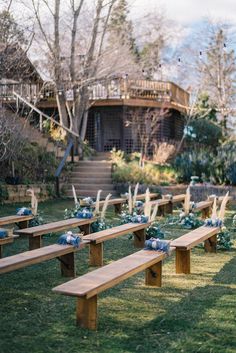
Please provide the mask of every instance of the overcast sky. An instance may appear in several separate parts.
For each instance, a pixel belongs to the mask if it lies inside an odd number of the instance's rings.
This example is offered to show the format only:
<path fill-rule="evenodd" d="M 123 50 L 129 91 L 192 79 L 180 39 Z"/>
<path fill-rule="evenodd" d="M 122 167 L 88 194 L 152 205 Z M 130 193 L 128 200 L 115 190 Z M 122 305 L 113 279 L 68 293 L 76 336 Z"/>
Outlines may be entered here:
<path fill-rule="evenodd" d="M 131 12 L 133 16 L 138 17 L 142 16 L 143 13 L 151 11 L 161 6 L 166 10 L 166 14 L 169 18 L 174 20 L 185 26 L 191 26 L 191 23 L 201 21 L 203 17 L 207 17 L 218 18 L 222 20 L 227 20 L 236 24 L 236 0 L 161 0 L 163 1 L 155 0 L 129 0 L 131 7 Z"/>

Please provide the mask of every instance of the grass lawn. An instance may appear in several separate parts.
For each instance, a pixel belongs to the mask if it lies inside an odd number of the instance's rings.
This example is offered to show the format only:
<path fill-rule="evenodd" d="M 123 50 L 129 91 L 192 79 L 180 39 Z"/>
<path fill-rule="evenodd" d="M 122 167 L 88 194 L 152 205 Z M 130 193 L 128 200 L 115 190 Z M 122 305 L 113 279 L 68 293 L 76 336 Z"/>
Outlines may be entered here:
<path fill-rule="evenodd" d="M 110 353 L 123 353 L 136 352 L 153 353 L 157 352 L 164 353 L 182 352 L 191 353 L 236 353 L 236 233 L 232 232 L 235 247 L 230 251 L 220 251 L 216 254 L 205 254 L 201 247 L 195 248 L 192 253 L 192 275 L 175 275 L 173 256 L 166 260 L 163 269 L 163 288 L 144 287 L 144 272 L 136 275 L 99 295 L 98 306 L 98 331 L 89 331 L 75 326 L 75 298 L 63 296 L 52 292 L 52 288 L 67 280 L 61 277 L 59 265 L 56 259 L 2 275 L 0 286 L 0 353 L 91 353 L 95 352 Z M 104 250 L 105 262 L 108 263 L 136 251 L 129 236 L 124 236 L 105 243 Z M 62 220 L 65 207 L 71 207 L 74 203 L 67 201 L 52 201 L 39 204 L 39 210 L 43 212 L 45 221 Z M 80 275 L 94 269 L 88 266 L 88 247 L 76 254 L 77 275 Z M 27 250 L 27 239 L 17 239 L 14 243 L 4 247 L 4 255 L 8 256 Z M 0 216 L 15 214 L 16 205 L 0 206 Z M 169 228 L 169 237 L 173 238 L 187 232 Z M 55 243 L 59 235 L 44 237 L 44 245 Z M 236 212 L 235 206 L 227 214 L 226 223 L 230 224 L 232 217 Z M 115 216 L 111 210 L 108 217 Z"/>

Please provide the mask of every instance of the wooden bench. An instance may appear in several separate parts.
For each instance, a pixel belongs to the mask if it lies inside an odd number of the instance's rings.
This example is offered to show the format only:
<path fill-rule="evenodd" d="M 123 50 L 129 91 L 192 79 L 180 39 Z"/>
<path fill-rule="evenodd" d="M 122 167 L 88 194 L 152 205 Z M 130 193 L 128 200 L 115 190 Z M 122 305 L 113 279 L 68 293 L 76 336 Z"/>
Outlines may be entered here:
<path fill-rule="evenodd" d="M 208 201 L 203 201 L 196 203 L 195 207 L 191 210 L 195 213 L 196 212 L 201 212 L 202 216 L 202 218 L 209 218 L 210 216 L 210 211 L 213 204 L 213 201 L 211 200 L 206 200 Z"/>
<path fill-rule="evenodd" d="M 160 215 L 164 216 L 165 214 L 169 214 L 173 213 L 173 208 L 174 204 L 176 204 L 184 202 L 186 194 L 181 194 L 180 195 L 176 195 L 171 198 L 167 198 L 164 194 L 162 199 L 158 199 L 150 202 L 152 206 L 156 206 L 154 205 L 158 204 L 158 215 Z"/>
<path fill-rule="evenodd" d="M 126 198 L 115 198 L 117 199 L 112 199 L 108 200 L 108 204 L 109 206 L 113 205 L 116 213 L 120 214 L 122 210 L 122 205 L 128 201 Z M 179 195 L 175 195 L 170 201 L 169 199 L 170 204 L 169 205 L 166 203 L 167 206 L 165 212 L 170 213 L 172 212 L 171 204 L 179 203 L 183 202 L 185 198 L 185 194 L 181 194 Z M 137 195 L 137 200 L 144 200 L 145 198 L 145 194 L 139 194 L 141 195 Z M 159 195 L 155 193 L 151 193 L 150 196 L 151 199 L 154 199 Z M 100 206 L 103 206 L 105 201 L 104 200 L 99 202 Z M 91 206 L 94 208 L 95 206 L 95 204 Z"/>
<path fill-rule="evenodd" d="M 217 204 L 221 204 L 221 203 L 223 200 L 224 196 L 216 196 L 217 200 Z M 232 202 L 233 201 L 233 197 L 232 196 L 228 196 L 228 202 Z M 214 196 L 209 196 L 208 199 L 209 200 L 213 202 L 214 200 Z"/>
<path fill-rule="evenodd" d="M 180 194 L 178 195 L 174 195 L 171 200 L 172 203 L 174 204 L 179 203 L 183 203 L 185 200 L 186 194 Z"/>
<path fill-rule="evenodd" d="M 14 232 L 20 236 L 28 236 L 29 240 L 29 250 L 33 250 L 42 247 L 42 235 L 48 234 L 48 233 L 61 231 L 65 230 L 69 230 L 71 228 L 79 227 L 84 234 L 89 234 L 90 232 L 90 224 L 96 221 L 96 217 L 94 217 L 90 219 L 85 219 L 73 218 L 60 221 L 54 222 L 33 227 L 19 230 L 18 230 Z"/>
<path fill-rule="evenodd" d="M 164 216 L 165 214 L 169 214 L 173 212 L 173 206 L 172 202 L 168 199 L 157 199 L 159 200 L 150 201 L 151 206 L 154 207 L 157 205 L 158 205 L 158 210 L 157 215 L 161 215 Z"/>
<path fill-rule="evenodd" d="M 2 217 L 0 219 L 0 227 L 4 225 L 7 225 L 17 223 L 19 224 L 19 228 L 27 228 L 29 220 L 33 219 L 35 217 L 32 215 L 10 215 L 12 216 L 8 216 Z"/>
<path fill-rule="evenodd" d="M 98 232 L 84 236 L 83 239 L 90 242 L 90 266 L 103 266 L 103 243 L 108 240 L 131 233 L 135 234 L 134 235 L 134 246 L 136 247 L 143 248 L 145 241 L 146 237 L 145 232 L 146 228 L 152 223 L 143 223 L 139 224 L 135 223 L 130 223 L 118 226 Z"/>
<path fill-rule="evenodd" d="M 33 219 L 35 217 L 32 215 L 10 215 L 12 216 L 8 216 L 2 217 L 0 219 L 0 227 L 5 226 L 3 225 L 8 225 L 12 224 L 17 223 L 20 229 L 27 228 L 29 223 L 29 220 Z M 15 237 L 17 236 L 8 236 L 8 237 L 1 239 L 0 240 L 0 258 L 4 257 L 3 256 L 3 245 L 8 244 L 13 242 Z"/>
<path fill-rule="evenodd" d="M 45 261 L 56 258 L 60 261 L 61 269 L 61 275 L 68 277 L 75 277 L 75 268 L 74 253 L 82 249 L 88 243 L 84 242 L 81 242 L 80 246 L 81 247 L 77 248 L 71 245 L 63 245 L 55 244 L 44 247 L 37 249 L 25 252 L 15 255 L 0 259 L 0 274 L 6 273 L 25 267 Z"/>
<path fill-rule="evenodd" d="M 62 294 L 77 297 L 76 320 L 77 324 L 84 328 L 93 329 L 97 329 L 97 300 L 98 294 L 109 288 L 142 271 L 146 270 L 145 283 L 147 285 L 161 287 L 162 277 L 162 262 L 167 255 L 165 253 L 157 251 L 141 250 L 140 251 L 100 268 L 86 274 L 68 282 L 53 288 L 53 291 Z"/>
<path fill-rule="evenodd" d="M 146 196 L 145 192 L 144 194 L 139 194 L 136 196 L 136 200 L 145 200 Z M 158 193 L 150 193 L 150 200 L 156 199 L 159 195 Z"/>
<path fill-rule="evenodd" d="M 122 208 L 122 204 L 126 203 L 127 200 L 124 198 L 117 198 L 115 199 L 109 199 L 108 202 L 108 206 L 112 206 L 113 205 L 115 209 L 116 214 L 117 213 L 121 213 Z M 100 207 L 104 206 L 105 200 L 99 202 Z M 95 208 L 95 204 L 91 207 Z"/>
<path fill-rule="evenodd" d="M 201 243 L 204 242 L 205 252 L 216 252 L 217 235 L 220 231 L 220 227 L 210 227 L 202 226 L 172 241 L 171 242 L 171 246 L 176 248 L 176 273 L 181 273 L 190 274 L 190 253 L 192 248 Z"/>

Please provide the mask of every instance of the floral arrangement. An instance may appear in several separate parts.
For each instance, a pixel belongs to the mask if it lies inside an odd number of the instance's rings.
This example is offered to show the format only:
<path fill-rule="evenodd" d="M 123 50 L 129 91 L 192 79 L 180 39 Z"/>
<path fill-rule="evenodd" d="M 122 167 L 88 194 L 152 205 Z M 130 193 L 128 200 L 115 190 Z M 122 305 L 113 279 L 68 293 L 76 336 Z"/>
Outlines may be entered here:
<path fill-rule="evenodd" d="M 8 237 L 8 231 L 6 229 L 0 228 L 0 239 L 2 239 Z"/>
<path fill-rule="evenodd" d="M 223 224 L 225 213 L 226 205 L 228 201 L 229 197 L 229 192 L 227 192 L 227 193 L 223 199 L 221 205 L 219 212 L 217 214 L 217 201 L 216 197 L 214 198 L 212 212 L 211 218 L 206 219 L 205 224 L 205 226 L 217 227 L 221 227 Z"/>
<path fill-rule="evenodd" d="M 112 226 L 106 221 L 105 216 L 106 211 L 108 206 L 108 202 L 112 194 L 107 195 L 102 208 L 100 211 L 100 197 L 102 190 L 98 190 L 97 194 L 96 201 L 89 197 L 85 198 L 82 200 L 78 201 L 74 186 L 72 184 L 72 190 L 75 204 L 74 208 L 70 209 L 65 209 L 65 213 L 64 215 L 65 219 L 75 217 L 85 219 L 90 219 L 93 217 L 97 217 L 96 221 L 91 224 L 92 231 L 95 232 L 107 229 Z"/>
<path fill-rule="evenodd" d="M 158 223 L 159 222 L 153 222 L 146 230 L 146 238 L 147 240 L 153 238 L 157 238 L 162 239 L 166 236 L 165 235 L 164 231 L 163 231 Z"/>
<path fill-rule="evenodd" d="M 150 239 L 145 241 L 145 249 L 148 250 L 157 250 L 165 252 L 169 254 L 170 250 L 170 241 L 163 240 L 158 238 L 150 238 Z"/>
<path fill-rule="evenodd" d="M 69 231 L 64 234 L 61 235 L 58 240 L 58 244 L 63 245 L 72 245 L 76 247 L 80 247 L 79 246 L 81 242 L 81 239 L 79 235 L 77 234 L 75 234 L 70 231 Z"/>
<path fill-rule="evenodd" d="M 131 189 L 131 187 L 129 187 L 128 198 L 128 206 L 122 211 L 121 216 L 121 220 L 122 224 L 133 222 L 131 223 L 145 223 L 154 221 L 155 218 L 157 213 L 158 207 L 158 205 L 155 206 L 153 212 L 151 212 L 150 195 L 149 189 L 146 190 L 145 200 L 145 204 L 141 201 L 137 201 L 137 196 L 139 184 L 136 184 L 136 186 L 134 192 L 134 196 L 132 196 Z"/>
<path fill-rule="evenodd" d="M 228 201 L 229 197 L 229 192 L 227 192 L 227 193 L 223 199 L 221 205 L 219 212 L 217 214 L 217 197 L 214 197 L 214 199 L 211 218 L 207 219 L 205 222 L 205 226 L 212 227 L 220 227 L 221 229 L 220 231 L 217 235 L 217 248 L 220 249 L 224 249 L 228 250 L 232 247 L 232 243 L 230 234 L 226 227 L 224 225 L 224 221 L 226 205 Z M 233 220 L 233 225 L 234 223 L 234 218 Z"/>

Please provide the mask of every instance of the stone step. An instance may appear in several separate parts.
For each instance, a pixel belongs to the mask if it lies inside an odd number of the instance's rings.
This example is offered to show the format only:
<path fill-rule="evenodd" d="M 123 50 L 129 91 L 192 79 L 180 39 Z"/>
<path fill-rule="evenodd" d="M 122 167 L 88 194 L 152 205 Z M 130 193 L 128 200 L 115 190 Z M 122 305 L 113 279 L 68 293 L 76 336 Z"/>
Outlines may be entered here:
<path fill-rule="evenodd" d="M 83 160 L 79 162 L 79 166 L 88 167 L 92 167 L 96 166 L 107 167 L 111 168 L 111 164 L 110 162 L 105 160 L 106 161 L 100 160 L 102 161 L 83 161 Z"/>
<path fill-rule="evenodd" d="M 98 189 L 107 190 L 113 190 L 113 184 L 94 184 L 88 185 L 87 183 L 81 184 L 83 183 L 73 183 L 75 190 L 89 190 L 87 189 L 94 190 L 100 190 Z M 67 186 L 67 190 L 69 189 L 70 191 L 71 187 L 71 184 L 70 184 L 68 185 Z"/>
<path fill-rule="evenodd" d="M 74 184 L 74 183 L 79 184 L 112 184 L 112 178 L 110 177 L 100 177 L 102 178 L 96 177 L 80 178 L 76 177 L 73 177 L 69 178 L 69 183 Z"/>
<path fill-rule="evenodd" d="M 102 173 L 111 174 L 111 168 L 99 167 L 87 168 L 89 167 L 81 167 L 77 168 L 74 168 L 74 171 L 77 172 L 86 174 L 91 173 L 93 173 L 93 175 L 97 175 L 98 173 Z"/>
<path fill-rule="evenodd" d="M 91 177 L 98 178 L 111 178 L 111 171 L 99 171 L 95 173 L 93 171 L 83 172 L 71 171 L 70 174 L 71 178 L 93 178 Z"/>

